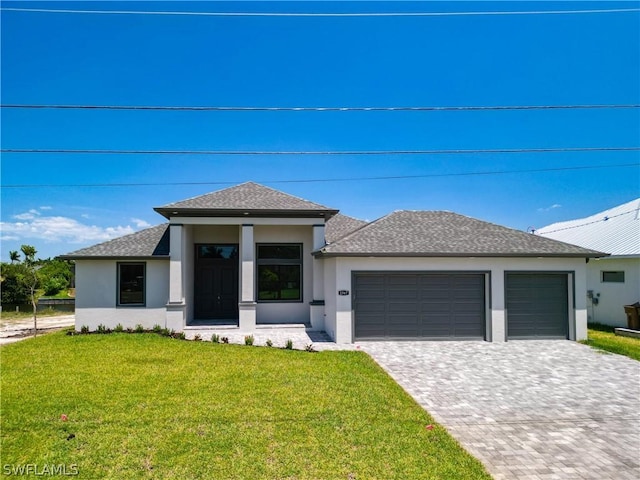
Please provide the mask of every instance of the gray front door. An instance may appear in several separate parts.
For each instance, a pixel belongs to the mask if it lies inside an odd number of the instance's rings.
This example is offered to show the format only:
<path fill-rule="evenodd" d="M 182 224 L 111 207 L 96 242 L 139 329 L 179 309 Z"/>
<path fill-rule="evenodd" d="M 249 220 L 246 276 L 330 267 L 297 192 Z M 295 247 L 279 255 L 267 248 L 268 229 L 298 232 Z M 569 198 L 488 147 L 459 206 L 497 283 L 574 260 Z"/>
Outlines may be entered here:
<path fill-rule="evenodd" d="M 450 338 L 485 339 L 485 283 L 484 274 L 466 273 L 382 273 L 356 273 L 354 280 L 354 335 L 356 340 L 379 339 L 419 339 L 423 338 L 443 339 Z"/>
<path fill-rule="evenodd" d="M 233 244 L 198 244 L 196 248 L 195 256 L 194 299 L 194 319 L 223 319 L 230 320 L 238 318 L 238 246 Z"/>
<path fill-rule="evenodd" d="M 508 338 L 568 338 L 568 303 L 567 274 L 561 273 L 507 273 L 506 278 L 506 292 L 507 332 Z"/>

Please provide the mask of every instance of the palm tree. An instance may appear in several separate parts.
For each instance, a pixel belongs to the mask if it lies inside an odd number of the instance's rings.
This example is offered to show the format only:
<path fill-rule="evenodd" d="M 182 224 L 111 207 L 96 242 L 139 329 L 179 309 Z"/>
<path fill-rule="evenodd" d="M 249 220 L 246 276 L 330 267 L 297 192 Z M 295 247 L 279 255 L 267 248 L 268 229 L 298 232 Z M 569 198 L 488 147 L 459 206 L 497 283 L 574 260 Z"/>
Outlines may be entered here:
<path fill-rule="evenodd" d="M 21 250 L 24 255 L 24 262 L 23 264 L 25 271 L 22 277 L 23 284 L 29 288 L 33 311 L 34 331 L 34 337 L 37 336 L 37 317 L 36 313 L 37 307 L 36 294 L 36 290 L 39 281 L 38 279 L 37 270 L 42 266 L 37 265 L 35 255 L 37 254 L 37 250 L 32 245 L 22 245 Z"/>
<path fill-rule="evenodd" d="M 20 253 L 19 255 L 18 251 L 10 251 L 9 254 L 11 263 L 13 264 L 20 261 Z"/>

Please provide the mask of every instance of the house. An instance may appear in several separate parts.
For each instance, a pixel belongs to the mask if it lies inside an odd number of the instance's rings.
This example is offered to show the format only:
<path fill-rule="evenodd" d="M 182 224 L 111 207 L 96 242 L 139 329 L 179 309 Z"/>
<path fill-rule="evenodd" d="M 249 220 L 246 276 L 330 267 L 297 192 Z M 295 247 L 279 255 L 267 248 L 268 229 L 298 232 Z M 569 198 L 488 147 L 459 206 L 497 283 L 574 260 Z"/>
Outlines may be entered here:
<path fill-rule="evenodd" d="M 540 229 L 536 233 L 541 236 L 609 253 L 610 256 L 595 259 L 587 264 L 587 278 L 588 316 L 589 321 L 619 327 L 627 327 L 627 319 L 623 306 L 640 301 L 640 198 L 585 218 L 556 223 Z"/>
<path fill-rule="evenodd" d="M 586 298 L 580 293 L 586 290 L 586 259 L 601 257 L 602 253 L 448 212 L 436 211 L 397 211 L 370 223 L 339 214 L 337 210 L 250 182 L 154 209 L 169 222 L 142 231 L 70 253 L 63 258 L 76 260 L 76 328 L 86 326 L 95 331 L 100 324 L 112 328 L 119 323 L 126 327 L 159 325 L 179 332 L 191 326 L 237 328 L 239 332 L 251 332 L 266 325 L 304 324 L 308 330 L 324 331 L 339 344 L 368 339 L 475 339 L 499 342 L 517 338 L 586 338 L 587 319 Z"/>

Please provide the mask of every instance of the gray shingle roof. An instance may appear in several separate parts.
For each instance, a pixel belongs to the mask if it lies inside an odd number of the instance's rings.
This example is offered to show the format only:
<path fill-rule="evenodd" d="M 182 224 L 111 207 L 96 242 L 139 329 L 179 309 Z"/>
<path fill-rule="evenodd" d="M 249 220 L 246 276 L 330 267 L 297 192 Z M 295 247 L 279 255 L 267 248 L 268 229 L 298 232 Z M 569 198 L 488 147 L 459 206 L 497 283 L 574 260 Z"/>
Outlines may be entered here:
<path fill-rule="evenodd" d="M 165 257 L 169 255 L 169 224 L 166 223 L 149 228 L 105 242 L 75 251 L 60 257 L 71 259 L 96 258 L 157 257 Z"/>
<path fill-rule="evenodd" d="M 155 208 L 160 213 L 168 218 L 172 215 L 194 215 L 233 214 L 238 215 L 238 211 L 253 213 L 272 213 L 283 212 L 289 214 L 302 213 L 322 215 L 329 219 L 337 210 L 287 194 L 277 190 L 252 182 L 247 182 L 239 185 Z"/>
<path fill-rule="evenodd" d="M 320 255 L 335 256 L 361 255 L 416 256 L 554 256 L 596 257 L 606 255 L 599 252 L 579 247 L 479 220 L 450 212 L 438 211 L 398 211 L 370 223 L 320 250 Z"/>
<path fill-rule="evenodd" d="M 367 224 L 368 222 L 338 213 L 326 222 L 325 233 L 325 238 L 327 243 L 332 243 Z"/>

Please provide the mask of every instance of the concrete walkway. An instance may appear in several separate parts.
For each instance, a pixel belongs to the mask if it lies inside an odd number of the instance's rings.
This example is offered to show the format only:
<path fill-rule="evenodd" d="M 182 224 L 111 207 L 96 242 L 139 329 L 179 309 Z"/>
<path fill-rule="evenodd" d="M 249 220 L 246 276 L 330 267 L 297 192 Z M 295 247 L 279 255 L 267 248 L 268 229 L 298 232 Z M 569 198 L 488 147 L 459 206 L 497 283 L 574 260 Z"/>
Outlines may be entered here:
<path fill-rule="evenodd" d="M 560 341 L 513 341 L 506 343 L 468 342 L 360 342 L 361 346 L 422 406 L 472 454 L 479 459 L 496 479 L 640 479 L 640 362 L 619 355 L 605 354 L 574 342 Z"/>

